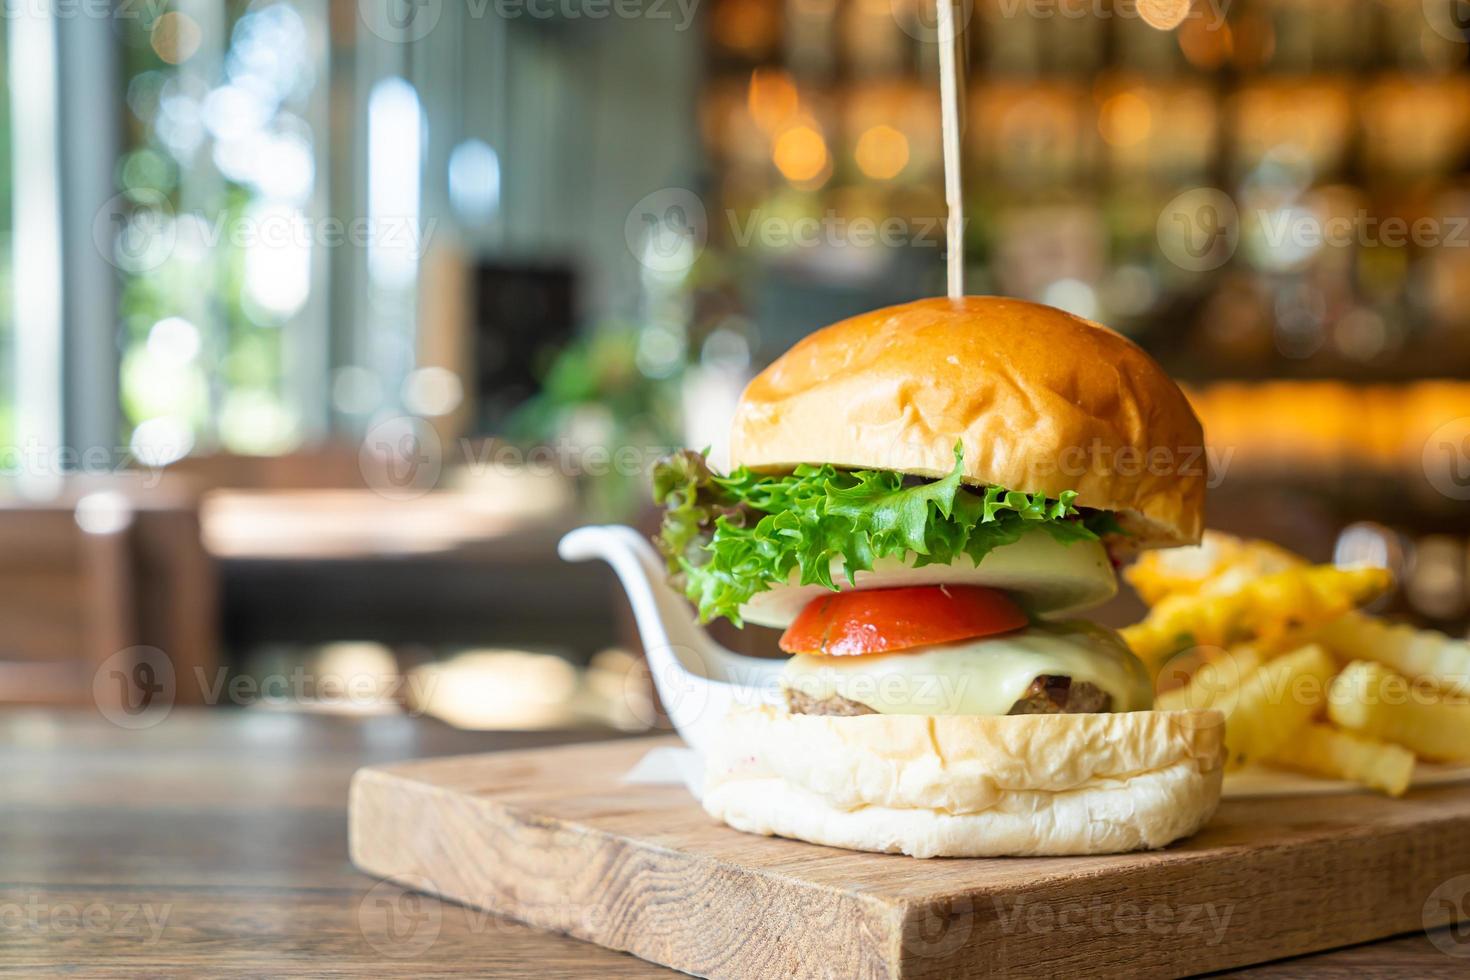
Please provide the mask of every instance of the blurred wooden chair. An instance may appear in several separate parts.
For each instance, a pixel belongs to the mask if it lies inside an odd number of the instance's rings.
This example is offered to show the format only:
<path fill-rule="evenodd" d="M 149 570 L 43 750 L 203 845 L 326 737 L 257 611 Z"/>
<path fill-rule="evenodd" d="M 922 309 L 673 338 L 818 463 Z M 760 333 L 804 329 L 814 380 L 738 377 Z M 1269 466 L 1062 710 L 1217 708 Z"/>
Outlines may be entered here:
<path fill-rule="evenodd" d="M 98 698 L 124 697 L 122 686 L 93 681 L 104 662 L 141 646 L 157 647 L 167 655 L 177 676 L 175 703 L 199 703 L 207 686 L 198 682 L 197 670 L 212 671 L 217 665 L 217 591 L 212 563 L 201 543 L 197 509 L 191 498 L 149 491 L 87 488 L 79 485 L 50 502 L 0 501 L 0 703 L 91 704 Z"/>

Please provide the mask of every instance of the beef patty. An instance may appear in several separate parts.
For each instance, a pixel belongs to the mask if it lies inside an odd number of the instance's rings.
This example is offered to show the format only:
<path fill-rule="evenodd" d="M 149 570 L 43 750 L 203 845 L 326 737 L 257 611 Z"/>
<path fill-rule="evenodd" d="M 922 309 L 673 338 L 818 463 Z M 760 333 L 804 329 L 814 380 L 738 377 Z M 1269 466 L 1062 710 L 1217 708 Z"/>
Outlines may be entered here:
<path fill-rule="evenodd" d="M 856 716 L 877 713 L 865 705 L 836 695 L 823 699 L 818 699 L 797 690 L 787 689 L 785 693 L 789 711 L 794 714 L 841 716 Z"/>
<path fill-rule="evenodd" d="M 1042 675 L 1035 678 L 1021 698 L 1014 703 L 1009 711 L 1009 715 L 1109 712 L 1112 705 L 1112 696 L 1089 682 L 1074 682 L 1066 675 Z M 790 713 L 836 716 L 857 716 L 877 713 L 866 705 L 835 695 L 821 700 L 799 691 L 789 689 L 785 692 Z"/>
<path fill-rule="evenodd" d="M 1035 678 L 1020 700 L 1014 703 L 1008 714 L 1013 715 L 1030 714 L 1085 713 L 1109 712 L 1112 708 L 1112 696 L 1089 682 L 1075 682 L 1067 675 L 1042 675 Z"/>

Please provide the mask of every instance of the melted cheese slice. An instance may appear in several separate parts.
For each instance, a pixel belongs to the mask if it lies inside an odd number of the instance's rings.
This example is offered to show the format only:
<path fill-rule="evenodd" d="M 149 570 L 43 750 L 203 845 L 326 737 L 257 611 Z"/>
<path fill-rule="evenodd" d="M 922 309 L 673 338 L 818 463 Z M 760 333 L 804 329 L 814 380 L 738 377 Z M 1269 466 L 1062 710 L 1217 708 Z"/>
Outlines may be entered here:
<path fill-rule="evenodd" d="M 1006 715 L 1039 675 L 1063 675 L 1093 684 L 1112 696 L 1112 711 L 1148 710 L 1153 706 L 1152 688 L 1145 668 L 1115 633 L 1092 623 L 1072 622 L 1056 624 L 1037 624 L 1018 632 L 936 646 L 920 652 L 854 657 L 793 656 L 780 677 L 781 686 L 820 700 L 836 695 L 862 704 L 881 714 L 936 715 Z"/>

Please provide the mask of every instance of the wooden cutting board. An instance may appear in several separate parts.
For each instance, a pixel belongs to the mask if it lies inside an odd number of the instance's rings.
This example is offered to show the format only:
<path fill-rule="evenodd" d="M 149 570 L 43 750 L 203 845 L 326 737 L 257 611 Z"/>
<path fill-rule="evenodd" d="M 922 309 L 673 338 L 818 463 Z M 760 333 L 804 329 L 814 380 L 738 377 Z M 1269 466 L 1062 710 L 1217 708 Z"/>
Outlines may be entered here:
<path fill-rule="evenodd" d="M 664 738 L 412 762 L 360 770 L 351 789 L 350 832 L 352 860 L 365 872 L 699 975 L 717 977 L 1177 976 L 1252 963 L 1390 936 L 1470 917 L 1470 785 L 1421 789 L 1398 801 L 1368 794 L 1226 801 L 1209 827 L 1193 839 L 1160 852 L 1088 858 L 932 859 L 867 854 L 742 834 L 713 822 L 682 787 L 625 784 L 620 779 L 649 749 L 680 743 Z"/>

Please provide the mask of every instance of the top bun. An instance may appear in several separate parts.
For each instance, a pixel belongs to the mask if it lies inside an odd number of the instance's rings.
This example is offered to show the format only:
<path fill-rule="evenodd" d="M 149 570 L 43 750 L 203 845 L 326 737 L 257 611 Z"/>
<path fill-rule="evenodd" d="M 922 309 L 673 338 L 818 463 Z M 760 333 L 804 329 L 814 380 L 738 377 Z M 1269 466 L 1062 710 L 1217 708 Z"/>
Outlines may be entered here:
<path fill-rule="evenodd" d="M 1154 360 L 1133 343 L 1102 326 L 1050 307 L 1006 298 L 968 297 L 958 300 L 926 299 L 857 316 L 817 331 L 794 346 L 748 385 L 736 410 L 731 441 L 732 463 L 761 471 L 783 471 L 803 463 L 890 470 L 932 478 L 952 472 L 956 442 L 963 444 L 965 481 L 1053 497 L 1074 489 L 1078 506 L 1113 511 L 1139 548 L 1190 544 L 1200 540 L 1207 470 L 1202 429 L 1184 394 Z"/>

